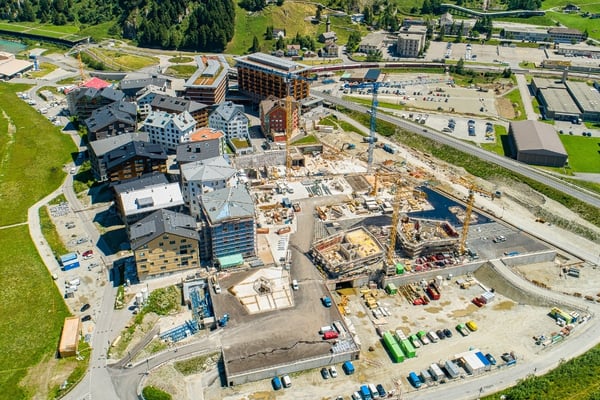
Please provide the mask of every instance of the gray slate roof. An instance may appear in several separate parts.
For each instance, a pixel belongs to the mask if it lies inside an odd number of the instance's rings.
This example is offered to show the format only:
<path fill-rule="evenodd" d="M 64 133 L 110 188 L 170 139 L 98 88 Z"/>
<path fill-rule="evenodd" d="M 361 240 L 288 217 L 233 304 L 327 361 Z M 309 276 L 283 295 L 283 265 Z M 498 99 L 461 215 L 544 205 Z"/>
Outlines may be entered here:
<path fill-rule="evenodd" d="M 188 238 L 194 240 L 199 240 L 199 235 L 196 230 L 196 222 L 194 218 L 188 215 L 174 212 L 169 210 L 161 209 L 149 215 L 130 227 L 129 231 L 130 235 L 131 248 L 135 250 L 146 244 L 156 238 L 166 233 Z"/>
<path fill-rule="evenodd" d="M 553 126 L 541 122 L 530 120 L 524 121 L 515 121 L 511 122 L 512 134 L 517 145 L 518 151 L 528 152 L 535 151 L 547 151 L 566 156 L 567 153 Z"/>
<path fill-rule="evenodd" d="M 244 111 L 244 107 L 241 105 L 235 104 L 231 101 L 227 101 L 220 104 L 210 116 L 216 115 L 220 116 L 224 121 L 229 121 L 239 113 L 245 116 Z"/>
<path fill-rule="evenodd" d="M 162 94 L 157 94 L 151 103 L 151 108 L 154 109 L 159 108 L 166 111 L 179 114 L 184 111 L 187 111 L 191 113 L 208 107 L 208 105 L 190 100 L 185 99 L 166 95 Z"/>
<path fill-rule="evenodd" d="M 135 128 L 136 124 L 137 111 L 136 104 L 121 100 L 102 107 L 101 107 L 93 111 L 91 116 L 84 121 L 84 122 L 89 132 L 96 132 L 113 123 L 122 122 Z"/>
<path fill-rule="evenodd" d="M 143 188 L 148 186 L 161 185 L 165 185 L 169 183 L 167 177 L 163 174 L 159 172 L 155 172 L 150 174 L 145 174 L 139 177 L 134 178 L 123 181 L 122 182 L 113 184 L 112 187 L 116 194 L 119 194 L 123 192 L 139 190 Z"/>
<path fill-rule="evenodd" d="M 159 144 L 154 144 L 146 142 L 133 141 L 124 145 L 105 154 L 104 158 L 106 162 L 107 169 L 111 169 L 115 166 L 127 161 L 132 158 L 139 156 L 146 157 L 152 159 L 167 160 L 167 155 L 164 148 Z"/>
<path fill-rule="evenodd" d="M 96 156 L 96 157 L 101 158 L 105 154 L 113 150 L 125 145 L 130 142 L 136 140 L 134 141 L 148 142 L 148 133 L 144 132 L 131 132 L 99 140 L 90 142 L 88 146 Z"/>
<path fill-rule="evenodd" d="M 197 181 L 202 182 L 220 180 L 227 180 L 236 174 L 236 169 L 231 166 L 224 157 L 215 157 L 209 159 L 192 162 L 181 165 L 182 176 L 188 181 Z"/>
<path fill-rule="evenodd" d="M 202 206 L 210 224 L 214 225 L 228 220 L 244 218 L 253 218 L 255 213 L 254 203 L 250 194 L 245 186 L 240 186 L 236 187 L 230 187 L 209 192 L 201 196 Z"/>

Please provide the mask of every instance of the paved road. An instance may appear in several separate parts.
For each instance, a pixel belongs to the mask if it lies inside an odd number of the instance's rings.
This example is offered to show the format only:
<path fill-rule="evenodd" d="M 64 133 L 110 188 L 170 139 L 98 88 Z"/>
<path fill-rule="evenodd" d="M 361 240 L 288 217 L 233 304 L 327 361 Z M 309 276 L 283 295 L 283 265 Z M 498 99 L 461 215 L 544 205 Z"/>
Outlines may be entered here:
<path fill-rule="evenodd" d="M 529 89 L 525 75 L 521 73 L 515 74 L 515 75 L 523 103 L 527 119 L 530 120 L 538 120 L 539 116 L 536 112 L 533 107 L 531 95 Z"/>
<path fill-rule="evenodd" d="M 403 129 L 420 135 L 442 144 L 447 145 L 468 154 L 473 155 L 481 159 L 505 168 L 546 185 L 596 207 L 600 209 L 600 199 L 597 195 L 556 179 L 550 175 L 515 160 L 492 153 L 449 136 L 434 132 L 430 128 L 425 129 L 420 126 L 414 125 L 403 120 L 379 112 L 377 118 L 397 126 Z M 343 106 L 349 109 L 367 114 L 368 108 L 341 99 L 324 93 L 312 90 L 312 93 L 331 103 Z"/>

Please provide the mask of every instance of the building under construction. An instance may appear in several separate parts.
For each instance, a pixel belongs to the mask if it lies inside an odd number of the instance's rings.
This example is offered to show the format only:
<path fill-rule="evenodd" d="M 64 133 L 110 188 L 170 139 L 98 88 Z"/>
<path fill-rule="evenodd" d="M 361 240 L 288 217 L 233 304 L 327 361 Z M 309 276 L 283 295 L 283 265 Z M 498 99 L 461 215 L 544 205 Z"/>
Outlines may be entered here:
<path fill-rule="evenodd" d="M 416 257 L 441 252 L 452 251 L 457 248 L 460 238 L 459 232 L 447 221 L 439 221 L 406 217 L 400 220 L 397 231 L 397 236 L 402 252 L 409 257 Z"/>
<path fill-rule="evenodd" d="M 310 72 L 310 68 L 300 64 L 263 53 L 254 53 L 249 55 L 236 58 L 238 74 L 238 83 L 240 92 L 250 97 L 253 102 L 257 103 L 271 96 L 278 98 L 284 98 L 290 94 L 296 100 L 300 100 L 309 96 L 309 86 L 308 77 Z"/>
<path fill-rule="evenodd" d="M 198 68 L 194 74 L 185 82 L 185 97 L 191 100 L 209 105 L 222 103 L 225 99 L 228 83 L 228 75 L 229 65 L 223 56 L 196 56 L 195 58 Z"/>
<path fill-rule="evenodd" d="M 352 230 L 341 232 L 331 236 L 321 239 L 314 243 L 311 249 L 314 264 L 321 267 L 329 279 L 334 279 L 363 274 L 368 266 L 381 261 L 384 253 L 383 247 L 380 243 L 369 231 L 361 227 Z"/>

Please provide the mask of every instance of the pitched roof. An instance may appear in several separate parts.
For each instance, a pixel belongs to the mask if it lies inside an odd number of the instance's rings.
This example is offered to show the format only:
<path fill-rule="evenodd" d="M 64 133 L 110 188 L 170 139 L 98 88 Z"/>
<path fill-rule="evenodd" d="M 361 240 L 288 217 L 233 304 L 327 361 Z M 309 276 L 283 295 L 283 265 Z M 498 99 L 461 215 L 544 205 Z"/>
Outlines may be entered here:
<path fill-rule="evenodd" d="M 167 160 L 167 155 L 162 145 L 138 141 L 132 141 L 118 148 L 105 153 L 104 158 L 106 165 L 109 170 L 115 166 L 119 165 L 135 157 L 144 157 L 159 160 Z"/>
<path fill-rule="evenodd" d="M 148 137 L 148 133 L 144 132 L 131 132 L 95 141 L 88 143 L 88 146 L 98 158 L 102 157 L 106 153 L 110 151 L 120 147 L 134 140 L 136 141 L 147 142 L 149 141 Z"/>
<path fill-rule="evenodd" d="M 197 181 L 202 182 L 220 180 L 228 180 L 236 174 L 236 169 L 229 164 L 226 159 L 221 156 L 217 157 L 211 158 L 192 162 L 181 165 L 181 171 L 184 178 L 188 181 Z"/>
<path fill-rule="evenodd" d="M 522 151 L 526 152 L 544 150 L 566 156 L 567 153 L 555 130 L 552 125 L 546 124 L 541 122 L 530 120 L 524 121 L 514 121 L 510 122 L 512 134 L 517 146 L 518 151 Z"/>
<path fill-rule="evenodd" d="M 98 89 L 99 90 L 110 86 L 110 83 L 101 79 L 97 77 L 92 77 L 92 78 L 82 84 L 81 87 Z"/>
<path fill-rule="evenodd" d="M 137 109 L 135 104 L 122 100 L 99 108 L 93 111 L 91 116 L 84 121 L 84 122 L 89 132 L 96 132 L 101 130 L 107 126 L 116 122 L 121 122 L 129 125 L 135 128 L 136 124 Z"/>
<path fill-rule="evenodd" d="M 247 118 L 244 113 L 244 107 L 241 105 L 237 105 L 230 101 L 227 101 L 222 103 L 215 109 L 211 115 L 211 117 L 215 116 L 219 116 L 223 121 L 229 121 L 235 117 L 240 114 Z"/>
<path fill-rule="evenodd" d="M 167 85 L 168 80 L 164 78 L 152 77 L 151 78 L 131 79 L 124 79 L 120 81 L 119 86 L 121 90 L 142 89 L 147 86 L 151 85 L 159 87 L 163 87 Z"/>
<path fill-rule="evenodd" d="M 146 174 L 142 175 L 142 176 L 130 179 L 117 183 L 111 185 L 115 193 L 119 194 L 123 192 L 139 190 L 147 186 L 164 185 L 168 184 L 168 180 L 166 176 L 159 172 L 152 172 L 154 173 Z"/>
<path fill-rule="evenodd" d="M 197 142 L 202 141 L 219 139 L 223 137 L 224 133 L 220 130 L 208 127 L 203 127 L 193 132 L 188 135 L 182 137 L 181 140 L 182 143 L 187 142 Z"/>
<path fill-rule="evenodd" d="M 197 123 L 188 111 L 184 111 L 179 114 L 174 114 L 168 113 L 164 111 L 151 111 L 143 123 L 144 126 L 150 126 L 159 128 L 163 128 L 171 122 L 175 125 L 175 127 L 181 131 L 187 130 Z"/>
<path fill-rule="evenodd" d="M 196 230 L 196 222 L 194 218 L 188 215 L 175 212 L 169 210 L 161 209 L 149 215 L 130 227 L 129 231 L 130 235 L 131 248 L 135 250 L 146 244 L 152 240 L 165 234 L 166 233 L 188 238 L 194 240 L 199 240 L 199 235 Z"/>
<path fill-rule="evenodd" d="M 239 186 L 237 187 L 230 187 L 209 192 L 202 195 L 201 199 L 204 212 L 208 219 L 209 223 L 213 225 L 233 219 L 244 218 L 254 218 L 255 213 L 253 199 L 245 186 Z"/>

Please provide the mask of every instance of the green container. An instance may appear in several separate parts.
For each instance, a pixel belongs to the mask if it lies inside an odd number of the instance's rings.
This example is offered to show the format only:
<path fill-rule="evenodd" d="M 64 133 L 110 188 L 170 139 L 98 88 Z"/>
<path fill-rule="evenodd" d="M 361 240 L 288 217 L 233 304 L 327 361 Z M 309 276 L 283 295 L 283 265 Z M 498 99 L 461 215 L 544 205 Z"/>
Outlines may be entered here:
<path fill-rule="evenodd" d="M 394 337 L 390 332 L 385 332 L 383 335 L 383 340 L 384 344 L 388 351 L 393 361 L 397 363 L 403 362 L 405 358 L 404 354 L 401 349 L 400 346 Z"/>
<path fill-rule="evenodd" d="M 405 270 L 405 268 L 403 264 L 399 263 L 397 264 L 396 265 L 396 274 L 403 274 Z"/>
<path fill-rule="evenodd" d="M 391 295 L 396 295 L 397 293 L 397 287 L 392 283 L 388 283 L 386 286 L 386 292 Z"/>

